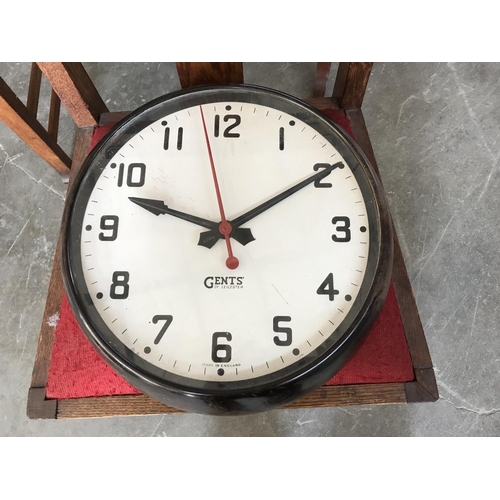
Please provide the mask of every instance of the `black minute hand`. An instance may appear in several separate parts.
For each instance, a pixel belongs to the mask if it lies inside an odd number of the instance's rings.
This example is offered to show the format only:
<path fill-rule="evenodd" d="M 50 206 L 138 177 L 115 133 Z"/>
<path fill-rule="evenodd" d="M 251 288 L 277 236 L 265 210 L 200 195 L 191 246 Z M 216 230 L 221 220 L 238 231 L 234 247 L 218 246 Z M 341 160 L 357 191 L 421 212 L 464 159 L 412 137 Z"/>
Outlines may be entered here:
<path fill-rule="evenodd" d="M 230 221 L 233 228 L 236 228 L 244 224 L 285 199 L 310 184 L 327 176 L 335 169 L 343 165 L 339 162 L 333 165 L 327 166 L 317 173 L 296 184 L 295 185 L 266 201 L 242 215 Z"/>
<path fill-rule="evenodd" d="M 232 231 L 230 236 L 244 245 L 255 239 L 249 230 L 239 227 L 270 208 L 313 182 L 321 180 L 328 175 L 335 169 L 342 166 L 341 161 L 333 165 L 321 164 L 322 169 L 318 172 L 268 200 L 233 220 L 229 221 L 232 227 Z M 210 249 L 221 237 L 218 231 L 211 230 L 200 234 L 199 245 L 205 246 Z M 240 233 L 240 231 L 247 231 L 247 234 Z"/>

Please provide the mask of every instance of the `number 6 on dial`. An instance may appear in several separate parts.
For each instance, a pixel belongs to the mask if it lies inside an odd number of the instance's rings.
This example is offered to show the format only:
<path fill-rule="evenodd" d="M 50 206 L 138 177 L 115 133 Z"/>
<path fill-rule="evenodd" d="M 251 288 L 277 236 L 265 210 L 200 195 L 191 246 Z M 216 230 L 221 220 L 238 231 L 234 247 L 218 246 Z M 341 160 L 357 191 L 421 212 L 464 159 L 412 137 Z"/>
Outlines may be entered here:
<path fill-rule="evenodd" d="M 232 335 L 228 332 L 214 332 L 212 339 L 212 361 L 222 363 L 226 363 L 231 361 L 232 350 L 230 345 L 226 344 L 218 344 L 219 339 L 225 338 L 228 342 L 232 340 Z M 219 356 L 220 351 L 224 352 L 224 356 Z"/>

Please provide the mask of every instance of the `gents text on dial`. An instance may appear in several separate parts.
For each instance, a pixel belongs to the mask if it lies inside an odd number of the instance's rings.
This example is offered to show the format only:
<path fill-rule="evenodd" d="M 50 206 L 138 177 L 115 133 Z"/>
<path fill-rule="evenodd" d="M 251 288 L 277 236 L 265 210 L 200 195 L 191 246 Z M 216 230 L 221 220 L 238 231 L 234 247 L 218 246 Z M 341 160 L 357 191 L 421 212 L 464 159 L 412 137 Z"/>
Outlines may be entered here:
<path fill-rule="evenodd" d="M 243 287 L 243 281 L 244 277 L 226 276 L 228 277 L 218 276 L 210 276 L 204 279 L 204 284 L 207 289 L 217 288 L 220 286 L 239 288 Z"/>

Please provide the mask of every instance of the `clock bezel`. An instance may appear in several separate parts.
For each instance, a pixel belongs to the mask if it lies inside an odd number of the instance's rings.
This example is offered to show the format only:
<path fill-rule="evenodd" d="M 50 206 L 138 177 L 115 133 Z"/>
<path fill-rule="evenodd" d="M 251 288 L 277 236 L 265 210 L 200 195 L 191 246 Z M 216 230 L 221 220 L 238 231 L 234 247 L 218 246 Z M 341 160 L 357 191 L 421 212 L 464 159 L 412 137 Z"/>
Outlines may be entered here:
<path fill-rule="evenodd" d="M 325 382 L 335 374 L 378 314 L 386 297 L 392 265 L 392 231 L 388 209 L 380 182 L 362 151 L 346 133 L 331 120 L 311 106 L 288 94 L 254 85 L 197 87 L 168 94 L 142 106 L 115 125 L 99 142 L 87 157 L 70 189 L 63 224 L 63 278 L 69 301 L 77 319 L 84 332 L 106 362 L 140 390 L 166 403 L 182 409 L 207 413 L 246 413 L 266 409 L 284 404 Z M 337 341 L 331 335 L 317 348 L 303 358 L 271 374 L 239 381 L 204 381 L 181 376 L 153 365 L 122 344 L 100 317 L 87 290 L 80 259 L 80 241 L 83 219 L 88 199 L 102 170 L 111 160 L 108 151 L 116 153 L 132 136 L 166 114 L 165 107 L 169 114 L 195 105 L 227 101 L 235 101 L 259 104 L 279 109 L 311 125 L 329 141 L 335 138 L 334 145 L 349 165 L 359 185 L 366 203 L 370 240 L 369 253 L 365 277 L 350 311 L 336 330 L 343 332 Z M 146 112 L 148 117 L 146 123 L 137 117 L 144 117 Z"/>

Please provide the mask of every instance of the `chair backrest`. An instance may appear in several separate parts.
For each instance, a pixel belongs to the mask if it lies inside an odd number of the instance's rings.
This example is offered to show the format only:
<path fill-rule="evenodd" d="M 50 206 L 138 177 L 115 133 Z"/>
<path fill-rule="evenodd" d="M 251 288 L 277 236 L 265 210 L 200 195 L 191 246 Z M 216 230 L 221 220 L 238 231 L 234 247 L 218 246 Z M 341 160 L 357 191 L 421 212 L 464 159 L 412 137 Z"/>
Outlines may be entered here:
<path fill-rule="evenodd" d="M 0 77 L 0 117 L 19 137 L 67 180 L 71 166 L 71 160 L 57 143 L 60 105 L 62 103 L 78 127 L 94 127 L 99 124 L 101 115 L 109 111 L 81 63 L 45 62 L 32 63 L 32 67 L 26 105 L 21 102 L 9 86 Z M 361 107 L 373 63 L 339 63 L 332 96 L 325 97 L 325 92 L 331 69 L 331 63 L 318 63 L 313 88 L 313 97 L 304 99 L 318 108 L 357 109 Z M 243 63 L 215 62 L 190 63 L 178 62 L 176 66 L 181 87 L 186 88 L 198 85 L 219 84 L 239 84 L 244 82 Z M 37 120 L 37 114 L 42 73 L 52 87 L 51 102 L 47 130 Z"/>

